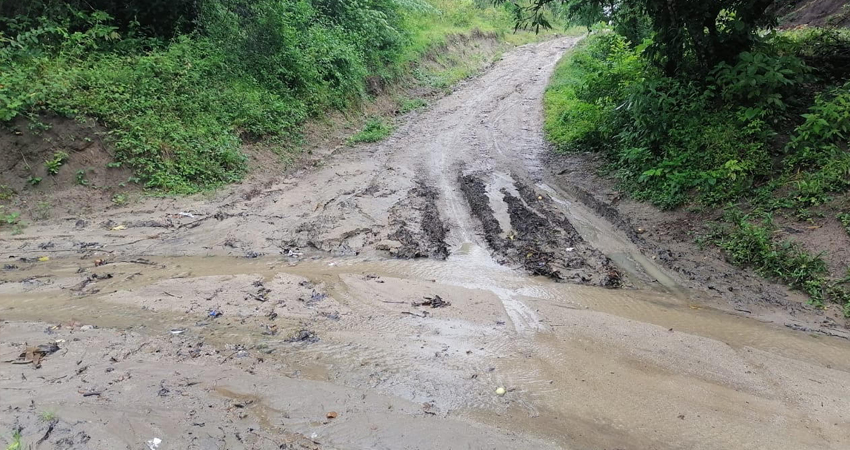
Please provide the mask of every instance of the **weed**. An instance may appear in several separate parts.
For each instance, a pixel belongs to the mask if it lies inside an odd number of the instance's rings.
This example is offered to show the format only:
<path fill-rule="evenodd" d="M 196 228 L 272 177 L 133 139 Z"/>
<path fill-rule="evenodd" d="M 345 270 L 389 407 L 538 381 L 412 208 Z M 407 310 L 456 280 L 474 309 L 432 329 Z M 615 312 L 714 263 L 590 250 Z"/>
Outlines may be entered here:
<path fill-rule="evenodd" d="M 850 234 L 850 213 L 838 213 L 837 218 L 841 223 L 844 228 L 848 234 L 849 236 Z"/>
<path fill-rule="evenodd" d="M 58 174 L 60 168 L 67 162 L 69 156 L 66 152 L 60 151 L 55 153 L 51 159 L 45 161 L 45 166 L 47 171 L 50 175 L 54 175 Z"/>
<path fill-rule="evenodd" d="M 32 219 L 36 221 L 41 221 L 46 220 L 50 218 L 51 214 L 52 207 L 50 203 L 46 201 L 39 201 L 31 213 Z"/>
<path fill-rule="evenodd" d="M 23 450 L 22 440 L 22 436 L 19 430 L 15 430 L 12 434 L 12 439 L 11 443 L 7 446 L 6 450 Z"/>
<path fill-rule="evenodd" d="M 56 413 L 52 411 L 42 411 L 39 416 L 40 420 L 44 421 L 45 422 L 50 422 L 56 419 Z"/>
<path fill-rule="evenodd" d="M 16 192 L 11 188 L 5 185 L 0 185 L 0 201 L 7 201 L 13 199 L 16 194 Z"/>
<path fill-rule="evenodd" d="M 7 212 L 9 213 L 4 212 L 6 206 L 0 205 L 0 225 L 14 225 L 18 224 L 20 213 L 18 212 Z"/>
<path fill-rule="evenodd" d="M 367 121 L 362 130 L 349 138 L 349 144 L 378 142 L 389 136 L 393 130 L 393 126 L 386 124 L 381 118 L 370 118 Z"/>
<path fill-rule="evenodd" d="M 118 206 L 122 206 L 127 204 L 128 200 L 127 196 L 124 194 L 123 194 L 118 193 L 114 194 L 111 200 L 114 205 Z"/>
<path fill-rule="evenodd" d="M 42 177 L 40 177 L 30 176 L 27 180 L 27 181 L 30 185 L 35 186 L 39 185 L 42 180 Z"/>
<path fill-rule="evenodd" d="M 413 98 L 411 99 L 403 99 L 400 104 L 399 111 L 402 115 L 419 109 L 427 107 L 428 103 L 424 99 L 420 98 Z"/>
<path fill-rule="evenodd" d="M 850 301 L 850 295 L 844 285 L 850 278 L 835 280 L 829 279 L 827 265 L 820 255 L 813 255 L 803 249 L 796 243 L 789 241 L 780 241 L 775 238 L 775 227 L 769 214 L 762 214 L 758 217 L 753 215 L 746 215 L 736 208 L 732 208 L 726 211 L 723 224 L 713 224 L 712 231 L 705 237 L 724 250 L 728 261 L 739 266 L 751 268 L 765 277 L 779 280 L 809 295 L 813 304 L 821 306 L 827 301 L 832 301 L 843 305 Z M 850 311 L 845 305 L 845 312 Z"/>
<path fill-rule="evenodd" d="M 87 179 L 86 171 L 85 169 L 81 169 L 76 172 L 75 178 L 77 184 L 83 186 L 87 186 L 89 185 L 89 181 Z"/>

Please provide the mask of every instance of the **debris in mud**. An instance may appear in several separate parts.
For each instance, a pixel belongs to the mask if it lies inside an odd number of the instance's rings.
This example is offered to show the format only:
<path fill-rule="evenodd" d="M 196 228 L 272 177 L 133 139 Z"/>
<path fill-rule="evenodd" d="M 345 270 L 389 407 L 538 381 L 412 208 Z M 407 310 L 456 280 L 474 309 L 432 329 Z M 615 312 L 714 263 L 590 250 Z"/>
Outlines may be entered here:
<path fill-rule="evenodd" d="M 163 441 L 159 438 L 154 437 L 150 440 L 146 441 L 146 445 L 147 445 L 149 450 L 157 450 L 162 442 Z"/>
<path fill-rule="evenodd" d="M 321 312 L 320 315 L 328 319 L 335 321 L 339 321 L 341 317 L 339 313 L 337 312 L 330 313 L 328 312 Z"/>
<path fill-rule="evenodd" d="M 59 350 L 59 346 L 55 343 L 50 343 L 46 344 L 42 344 L 35 347 L 28 347 L 15 359 L 8 361 L 13 364 L 32 364 L 37 369 L 41 367 L 41 361 L 46 357 L 54 353 Z"/>
<path fill-rule="evenodd" d="M 164 221 L 146 220 L 142 220 L 129 222 L 124 225 L 127 228 L 169 228 L 174 226 L 173 222 L 169 218 Z"/>
<path fill-rule="evenodd" d="M 424 297 L 424 302 L 412 302 L 412 306 L 416 307 L 423 306 L 429 306 L 433 308 L 440 308 L 448 306 L 451 306 L 451 303 L 444 300 L 438 295 L 433 296 L 435 297 Z"/>
<path fill-rule="evenodd" d="M 268 295 L 271 293 L 271 289 L 266 288 L 262 282 L 262 281 L 258 280 L 253 283 L 253 286 L 259 288 L 256 294 L 248 292 L 246 299 L 249 297 L 260 302 L 264 302 L 268 301 Z"/>
<path fill-rule="evenodd" d="M 111 279 L 113 278 L 113 274 L 109 273 L 104 274 L 92 274 L 88 276 L 76 285 L 70 288 L 70 290 L 76 292 L 80 292 L 84 290 L 89 284 L 104 280 Z M 94 293 L 93 291 L 89 293 Z"/>
<path fill-rule="evenodd" d="M 250 259 L 255 259 L 260 257 L 264 255 L 265 254 L 254 251 L 247 251 L 245 254 L 245 258 Z"/>
<path fill-rule="evenodd" d="M 338 413 L 334 411 L 333 411 L 326 413 L 326 418 L 329 419 L 334 419 L 338 417 Z"/>
<path fill-rule="evenodd" d="M 18 261 L 25 263 L 46 262 L 50 260 L 51 259 L 47 256 L 43 256 L 39 257 L 22 257 L 18 258 Z"/>
<path fill-rule="evenodd" d="M 223 312 L 213 309 L 215 310 L 212 310 L 208 311 L 208 316 L 212 318 L 217 318 L 222 316 L 223 314 Z"/>
<path fill-rule="evenodd" d="M 503 387 L 498 387 L 495 392 L 497 396 L 504 396 L 506 393 L 507 392 L 505 388 Z"/>
<path fill-rule="evenodd" d="M 16 265 L 12 264 L 4 264 L 3 269 L 4 270 L 14 270 L 20 268 Z"/>
<path fill-rule="evenodd" d="M 377 283 L 384 283 L 384 281 L 380 279 L 380 277 L 376 275 L 372 274 L 368 274 L 365 276 L 365 280 L 370 281 L 368 280 L 373 280 Z"/>
<path fill-rule="evenodd" d="M 319 337 L 313 331 L 302 329 L 286 340 L 286 342 L 294 343 L 296 342 L 315 343 L 319 341 Z"/>
<path fill-rule="evenodd" d="M 108 261 L 107 261 L 103 259 L 95 259 L 94 262 L 94 266 L 97 267 L 99 267 L 108 264 Z"/>
<path fill-rule="evenodd" d="M 327 294 L 318 292 L 314 289 L 311 293 L 310 300 L 305 300 L 302 296 L 298 300 L 303 302 L 310 306 L 311 306 L 327 298 Z"/>

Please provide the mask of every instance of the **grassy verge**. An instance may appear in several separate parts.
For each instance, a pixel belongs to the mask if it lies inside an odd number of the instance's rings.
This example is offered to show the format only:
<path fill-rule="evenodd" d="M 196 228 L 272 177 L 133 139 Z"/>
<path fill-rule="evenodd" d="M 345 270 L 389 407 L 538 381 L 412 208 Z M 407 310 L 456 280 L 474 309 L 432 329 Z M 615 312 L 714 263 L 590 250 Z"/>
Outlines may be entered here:
<path fill-rule="evenodd" d="M 705 209 L 720 208 L 744 212 L 725 214 L 707 236 L 706 241 L 723 249 L 729 261 L 785 283 L 808 294 L 816 305 L 831 301 L 845 306 L 850 298 L 846 277 L 829 273 L 823 255 L 807 252 L 801 245 L 776 239 L 774 215 L 811 221 L 818 214 L 822 220 L 847 220 L 846 213 L 836 215 L 834 200 L 850 191 L 850 84 L 845 69 L 838 70 L 850 48 L 850 32 L 818 29 L 773 34 L 763 39 L 753 51 L 743 53 L 737 61 L 719 64 L 706 77 L 666 76 L 640 56 L 649 43 L 634 46 L 615 33 L 601 28 L 558 63 L 545 97 L 545 133 L 560 151 L 596 151 L 607 155 L 606 172 L 617 178 L 623 191 L 666 210 L 689 205 Z M 845 314 L 850 315 L 850 307 L 844 307 Z"/>

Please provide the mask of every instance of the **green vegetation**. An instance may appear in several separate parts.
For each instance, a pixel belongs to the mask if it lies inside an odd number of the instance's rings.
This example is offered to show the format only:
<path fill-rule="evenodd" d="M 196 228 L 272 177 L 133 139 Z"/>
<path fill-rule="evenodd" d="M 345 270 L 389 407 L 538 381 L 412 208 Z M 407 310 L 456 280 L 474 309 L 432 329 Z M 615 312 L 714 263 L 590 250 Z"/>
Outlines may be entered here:
<path fill-rule="evenodd" d="M 845 230 L 848 234 L 850 237 L 850 213 L 838 213 L 837 218 L 841 223 Z"/>
<path fill-rule="evenodd" d="M 796 243 L 786 240 L 780 241 L 775 238 L 776 228 L 771 219 L 770 214 L 762 213 L 760 218 L 743 214 L 737 207 L 727 210 L 723 223 L 713 225 L 714 229 L 709 236 L 715 244 L 724 250 L 730 262 L 743 267 L 750 267 L 763 276 L 780 280 L 792 287 L 807 293 L 815 304 L 820 305 L 829 300 L 845 305 L 850 299 L 850 290 L 847 285 L 848 279 L 830 280 L 826 264 L 820 255 L 813 255 L 803 249 Z M 850 311 L 850 306 L 845 306 L 845 311 Z"/>
<path fill-rule="evenodd" d="M 77 171 L 75 175 L 75 179 L 77 184 L 83 186 L 88 186 L 89 184 L 86 173 L 86 170 L 82 169 L 81 169 Z"/>
<path fill-rule="evenodd" d="M 392 133 L 393 129 L 391 125 L 385 123 L 382 119 L 373 117 L 368 120 L 362 130 L 352 136 L 349 140 L 349 144 L 377 142 L 387 137 Z"/>
<path fill-rule="evenodd" d="M 112 203 L 116 205 L 117 206 L 122 206 L 127 204 L 128 200 L 127 196 L 125 194 L 115 193 L 111 199 Z"/>
<path fill-rule="evenodd" d="M 714 227 L 708 241 L 722 248 L 731 263 L 748 267 L 809 294 L 816 305 L 828 300 L 844 304 L 849 297 L 843 281 L 831 279 L 821 255 L 811 255 L 796 243 L 779 240 L 771 217 L 778 215 L 812 222 L 836 217 L 822 212 L 833 200 L 850 192 L 850 31 L 814 28 L 780 32 L 771 30 L 770 1 L 744 1 L 710 0 L 692 8 L 663 11 L 661 0 L 622 0 L 615 9 L 600 9 L 603 2 L 533 0 L 520 8 L 516 21 L 521 26 L 536 26 L 552 14 L 542 7 L 559 6 L 573 20 L 587 25 L 600 18 L 610 21 L 611 26 L 596 26 L 590 36 L 558 64 L 545 97 L 545 133 L 560 151 L 594 151 L 607 156 L 606 172 L 618 179 L 624 192 L 667 210 L 684 206 L 712 209 L 731 204 L 738 213 L 729 213 Z M 700 20 L 698 27 L 689 25 L 690 20 Z"/>
<path fill-rule="evenodd" d="M 69 157 L 67 153 L 59 151 L 55 153 L 51 159 L 45 161 L 45 166 L 49 175 L 56 175 L 61 167 L 66 162 Z"/>
<path fill-rule="evenodd" d="M 414 98 L 412 99 L 403 99 L 400 104 L 399 111 L 402 115 L 428 106 L 428 102 L 421 98 Z"/>
<path fill-rule="evenodd" d="M 13 225 L 17 224 L 20 214 L 19 212 L 15 212 L 5 213 L 4 211 L 5 207 L 2 205 L 0 205 L 0 225 Z"/>
<path fill-rule="evenodd" d="M 45 422 L 50 422 L 56 419 L 56 413 L 52 411 L 42 411 L 39 416 L 40 420 L 44 421 Z"/>
<path fill-rule="evenodd" d="M 470 74 L 473 60 L 463 69 L 449 68 L 442 75 L 419 69 L 418 63 L 430 50 L 447 45 L 454 34 L 497 33 L 498 39 L 520 39 L 501 32 L 510 24 L 509 9 L 477 0 L 360 0 L 351 3 L 332 0 L 228 0 L 129 2 L 36 0 L 31 2 L 3 2 L 0 6 L 0 123 L 24 116 L 36 123 L 38 114 L 54 113 L 70 117 L 90 116 L 109 127 L 108 139 L 115 150 L 115 166 L 130 167 L 135 173 L 135 180 L 147 188 L 176 193 L 191 193 L 241 179 L 247 164 L 240 150 L 243 141 L 260 142 L 279 152 L 291 152 L 298 146 L 300 126 L 305 120 L 329 110 L 354 108 L 370 97 L 367 86 L 392 84 L 415 72 L 439 78 L 438 84 L 448 85 Z M 46 162 L 49 173 L 57 172 L 62 162 L 56 159 Z"/>
<path fill-rule="evenodd" d="M 20 450 L 23 448 L 22 441 L 22 436 L 19 430 L 12 433 L 12 440 L 10 444 L 6 448 L 6 450 Z"/>

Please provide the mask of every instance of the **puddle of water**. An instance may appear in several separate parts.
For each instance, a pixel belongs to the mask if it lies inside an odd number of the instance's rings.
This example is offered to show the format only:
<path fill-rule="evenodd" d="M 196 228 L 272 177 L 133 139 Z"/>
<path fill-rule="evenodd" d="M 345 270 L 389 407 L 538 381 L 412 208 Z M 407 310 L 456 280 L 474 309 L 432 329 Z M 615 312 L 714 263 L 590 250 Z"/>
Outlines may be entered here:
<path fill-rule="evenodd" d="M 243 259 L 223 257 L 150 258 L 159 266 L 113 265 L 101 267 L 116 273 L 116 277 L 98 283 L 101 294 L 81 298 L 60 287 L 62 277 L 70 276 L 80 263 L 68 260 L 54 261 L 36 266 L 25 277 L 51 274 L 52 283 L 28 292 L 7 292 L 0 300 L 0 310 L 6 319 L 40 320 L 50 322 L 86 319 L 87 323 L 122 328 L 143 324 L 149 328 L 165 330 L 173 325 L 175 318 L 183 315 L 157 313 L 104 302 L 102 295 L 120 290 L 133 290 L 182 273 L 195 277 L 219 275 L 253 274 L 270 279 L 280 273 L 296 275 L 326 284 L 330 291 L 339 285 L 342 274 L 371 274 L 492 292 L 500 299 L 518 332 L 547 332 L 547 325 L 535 310 L 535 302 L 593 310 L 715 339 L 736 347 L 753 347 L 850 371 L 850 359 L 846 358 L 850 344 L 837 338 L 814 337 L 777 326 L 699 306 L 686 297 L 657 290 L 616 290 L 559 283 L 541 277 L 530 277 L 499 265 L 490 258 L 487 251 L 474 244 L 466 244 L 446 261 L 424 260 L 368 260 L 349 258 L 296 262 L 273 258 Z M 142 273 L 128 279 L 121 274 Z"/>

